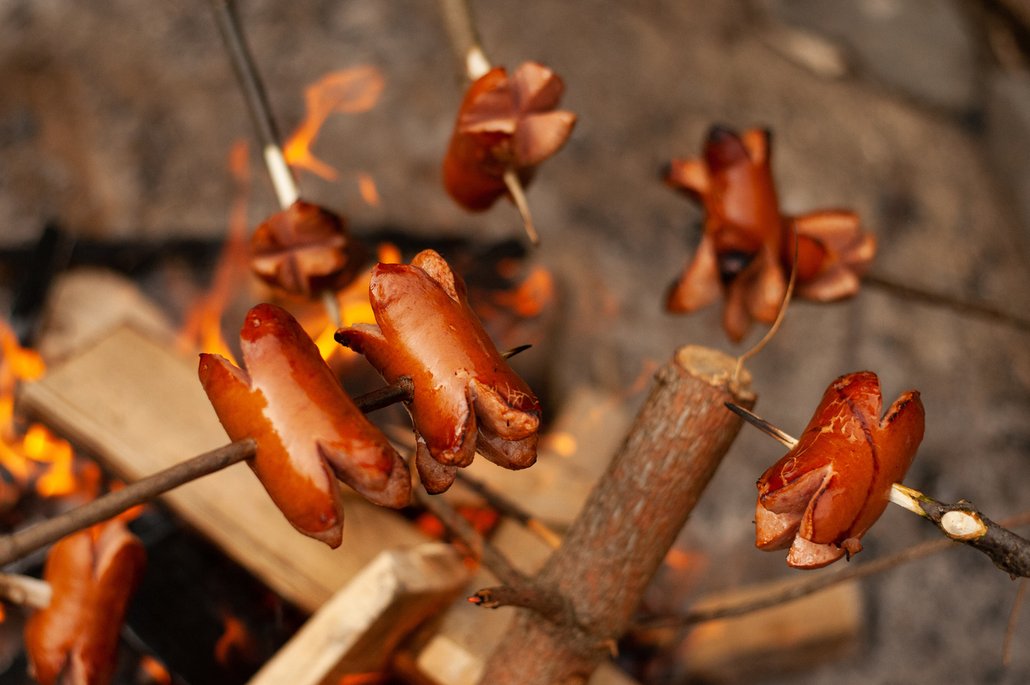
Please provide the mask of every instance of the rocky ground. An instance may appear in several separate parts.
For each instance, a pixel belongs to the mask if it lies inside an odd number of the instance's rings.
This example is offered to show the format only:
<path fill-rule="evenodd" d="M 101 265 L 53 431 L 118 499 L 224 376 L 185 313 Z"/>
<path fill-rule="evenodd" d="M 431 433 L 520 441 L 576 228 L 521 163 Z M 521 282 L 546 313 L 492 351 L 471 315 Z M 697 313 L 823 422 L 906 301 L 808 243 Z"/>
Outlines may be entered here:
<path fill-rule="evenodd" d="M 734 3 L 572 0 L 544 3 L 499 0 L 476 3 L 484 44 L 498 64 L 536 59 L 558 70 L 568 85 L 564 105 L 580 116 L 572 141 L 539 172 L 529 194 L 544 243 L 530 259 L 552 270 L 560 290 L 552 325 L 536 342 L 551 351 L 542 377 L 554 402 L 578 382 L 626 389 L 649 363 L 665 361 L 678 344 L 699 343 L 737 351 L 721 335 L 718 307 L 688 318 L 666 316 L 659 303 L 698 240 L 699 209 L 661 184 L 659 170 L 670 158 L 694 155 L 711 124 L 771 127 L 781 204 L 789 213 L 836 206 L 856 209 L 880 243 L 874 273 L 953 296 L 985 300 L 1026 317 L 1030 314 L 1030 75 L 1027 66 L 1030 8 L 1017 0 L 978 3 L 937 0 L 769 0 Z M 224 161 L 233 142 L 252 131 L 206 3 L 38 2 L 11 0 L 0 5 L 0 245 L 7 248 L 34 240 L 49 219 L 85 236 L 111 238 L 216 237 L 223 234 L 233 186 Z M 303 195 L 347 214 L 360 234 L 391 227 L 417 237 L 468 236 L 485 243 L 520 234 L 516 212 L 503 204 L 482 215 L 465 215 L 441 193 L 439 167 L 463 84 L 434 3 L 406 1 L 252 0 L 238 4 L 283 130 L 290 130 L 304 117 L 303 87 L 330 70 L 371 63 L 383 71 L 387 88 L 370 112 L 332 118 L 314 151 L 342 172 L 336 184 L 302 175 Z M 855 300 L 833 306 L 796 305 L 777 339 L 750 365 L 760 397 L 757 410 L 789 431 L 800 432 L 825 385 L 841 373 L 866 368 L 879 372 L 887 396 L 918 387 L 927 407 L 927 435 L 907 482 L 943 499 L 969 498 L 998 518 L 1030 508 L 1030 361 L 1028 332 L 866 288 Z M 1030 616 L 1019 622 L 1011 666 L 1000 665 L 1001 642 L 1017 586 L 973 551 L 957 550 L 865 582 L 867 629 L 854 656 L 768 682 L 857 684 L 905 682 L 1030 683 Z M 787 574 L 780 555 L 751 550 L 754 480 L 781 452 L 761 436 L 744 432 L 684 533 L 684 542 L 732 563 L 704 583 L 708 589 Z M 872 558 L 935 536 L 934 530 L 900 511 L 889 511 L 868 537 L 863 557 Z M 256 222 L 276 208 L 256 153 L 250 218 Z M 374 177 L 383 201 L 375 208 L 360 201 L 354 179 L 359 170 Z"/>

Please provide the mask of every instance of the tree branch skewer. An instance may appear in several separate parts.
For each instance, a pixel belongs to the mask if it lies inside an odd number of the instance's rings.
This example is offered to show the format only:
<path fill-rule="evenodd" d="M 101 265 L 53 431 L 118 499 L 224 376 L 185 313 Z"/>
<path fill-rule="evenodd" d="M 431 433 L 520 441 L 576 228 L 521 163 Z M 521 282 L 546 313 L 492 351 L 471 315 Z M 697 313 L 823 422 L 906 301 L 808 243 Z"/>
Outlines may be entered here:
<path fill-rule="evenodd" d="M 970 545 L 988 556 L 997 567 L 1015 577 L 1030 577 L 1030 541 L 988 518 L 970 502 L 963 500 L 953 504 L 943 503 L 919 491 L 899 483 L 893 483 L 890 494 L 891 502 L 934 523 L 942 534 L 952 540 Z M 749 423 L 790 449 L 794 448 L 798 441 L 774 425 L 744 408 L 728 402 L 726 407 Z"/>

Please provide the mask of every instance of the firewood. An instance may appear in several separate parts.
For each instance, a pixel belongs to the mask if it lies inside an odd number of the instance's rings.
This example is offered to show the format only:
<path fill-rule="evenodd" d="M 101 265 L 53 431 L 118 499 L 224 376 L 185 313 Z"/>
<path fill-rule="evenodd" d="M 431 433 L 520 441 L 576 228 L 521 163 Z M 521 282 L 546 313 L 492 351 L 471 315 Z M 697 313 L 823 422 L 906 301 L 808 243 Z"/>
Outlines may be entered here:
<path fill-rule="evenodd" d="M 129 482 L 171 466 L 185 456 L 200 453 L 225 444 L 226 437 L 197 380 L 193 363 L 131 327 L 121 327 L 52 369 L 43 380 L 23 388 L 19 405 L 48 423 L 72 442 L 88 449 L 101 463 Z M 234 466 L 165 494 L 162 499 L 182 518 L 280 594 L 307 611 L 314 611 L 367 565 L 386 545 L 410 546 L 426 539 L 398 515 L 373 506 L 356 496 L 348 496 L 346 525 L 342 545 L 336 553 L 296 533 L 245 466 Z"/>
<path fill-rule="evenodd" d="M 469 572 L 452 546 L 437 543 L 427 543 L 410 549 L 384 551 L 332 597 L 250 681 L 250 685 L 270 685 L 289 682 L 293 685 L 336 685 L 344 675 L 378 672 L 384 669 L 397 643 L 422 622 L 436 613 L 459 593 L 467 581 Z"/>
<path fill-rule="evenodd" d="M 170 336 L 170 323 L 166 315 L 128 279 L 112 271 L 95 268 L 79 268 L 61 275 L 56 281 L 47 303 L 43 327 L 36 348 L 48 362 L 68 356 L 106 333 L 119 324 L 130 323 L 139 330 Z"/>

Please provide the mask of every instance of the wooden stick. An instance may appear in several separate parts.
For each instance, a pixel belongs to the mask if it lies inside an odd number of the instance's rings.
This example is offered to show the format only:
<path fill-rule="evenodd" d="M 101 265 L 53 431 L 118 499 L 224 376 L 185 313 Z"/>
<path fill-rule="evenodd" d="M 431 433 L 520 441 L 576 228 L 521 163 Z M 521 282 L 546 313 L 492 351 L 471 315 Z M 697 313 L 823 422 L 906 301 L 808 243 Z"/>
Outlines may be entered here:
<path fill-rule="evenodd" d="M 738 616 L 775 606 L 815 593 L 837 584 L 872 576 L 914 561 L 931 556 L 943 551 L 957 548 L 956 541 L 949 539 L 936 539 L 908 547 L 896 553 L 864 563 L 853 563 L 840 571 L 823 571 L 803 576 L 796 582 L 783 588 L 778 593 L 762 596 L 754 601 L 738 602 L 714 602 L 692 607 L 683 614 L 676 616 L 656 616 L 635 623 L 634 630 L 646 630 L 691 625 L 711 620 Z M 1024 512 L 1002 520 L 1000 524 L 1010 528 L 1030 523 L 1030 512 Z"/>
<path fill-rule="evenodd" d="M 263 152 L 263 157 L 281 208 L 286 209 L 300 197 L 294 176 L 287 163 L 280 142 L 280 136 L 262 83 L 237 18 L 233 0 L 210 0 L 222 39 L 242 91 Z"/>
<path fill-rule="evenodd" d="M 751 406 L 754 398 L 746 391 L 746 374 L 736 395 L 729 387 L 736 359 L 712 350 L 689 346 L 678 351 L 673 360 L 659 370 L 655 384 L 620 449 L 569 530 L 561 547 L 554 553 L 536 579 L 541 586 L 555 589 L 573 606 L 576 623 L 557 626 L 536 612 L 520 611 L 511 633 L 519 638 L 504 641 L 489 659 L 481 681 L 497 685 L 538 685 L 585 680 L 629 626 L 644 591 L 743 423 L 722 408 L 726 400 Z"/>
<path fill-rule="evenodd" d="M 253 456 L 256 450 L 256 442 L 251 439 L 245 439 L 199 455 L 105 495 L 79 507 L 17 532 L 0 537 L 0 566 L 10 563 L 71 533 L 103 521 L 185 483 L 215 472 Z"/>
<path fill-rule="evenodd" d="M 73 532 L 100 522 L 186 483 L 250 458 L 256 453 L 256 443 L 251 439 L 245 439 L 194 457 L 100 497 L 79 507 L 32 526 L 0 538 L 0 568 Z M 410 401 L 413 395 L 413 386 L 410 377 L 403 377 L 395 383 L 354 398 L 355 403 L 365 414 L 399 402 Z M 507 358 L 527 349 L 530 345 L 522 345 L 505 354 Z"/>
<path fill-rule="evenodd" d="M 254 456 L 257 444 L 251 439 L 245 439 L 193 457 L 171 467 L 106 494 L 81 506 L 37 524 L 8 535 L 0 536 L 0 567 L 8 564 L 67 535 L 115 516 L 132 507 L 150 500 L 170 490 Z M 411 397 L 410 381 L 405 385 L 401 383 L 355 398 L 355 402 L 362 411 L 368 412 Z"/>
<path fill-rule="evenodd" d="M 458 58 L 462 62 L 467 79 L 473 81 L 481 77 L 491 69 L 490 62 L 482 48 L 481 43 L 468 0 L 440 0 L 440 6 L 450 41 Z"/>
<path fill-rule="evenodd" d="M 525 231 L 531 242 L 535 246 L 540 246 L 540 238 L 535 226 L 523 186 L 518 176 L 514 170 L 510 168 L 505 170 L 503 176 L 503 180 L 513 201 L 517 208 L 523 221 Z"/>
<path fill-rule="evenodd" d="M 467 486 L 483 498 L 489 505 L 501 514 L 517 521 L 542 540 L 554 550 L 561 545 L 561 536 L 537 518 L 530 514 L 517 504 L 481 481 L 468 475 L 463 471 L 458 471 L 457 479 Z"/>
<path fill-rule="evenodd" d="M 17 574 L 0 573 L 0 598 L 11 603 L 36 609 L 42 609 L 47 607 L 51 601 L 52 589 L 48 582 L 33 577 Z"/>
<path fill-rule="evenodd" d="M 947 308 L 960 314 L 976 316 L 1003 324 L 1021 331 L 1030 331 L 1030 319 L 1004 310 L 990 303 L 960 298 L 946 294 L 917 287 L 877 274 L 866 274 L 863 278 L 864 282 L 897 296 L 921 302 L 925 304 Z"/>

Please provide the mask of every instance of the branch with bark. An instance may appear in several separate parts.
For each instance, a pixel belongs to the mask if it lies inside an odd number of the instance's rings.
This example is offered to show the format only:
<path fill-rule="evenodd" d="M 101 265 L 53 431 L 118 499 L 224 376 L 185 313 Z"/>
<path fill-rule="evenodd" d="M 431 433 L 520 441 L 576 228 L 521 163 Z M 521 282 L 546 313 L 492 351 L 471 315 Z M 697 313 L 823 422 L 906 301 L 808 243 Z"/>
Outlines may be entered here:
<path fill-rule="evenodd" d="M 723 410 L 722 403 L 732 401 L 750 406 L 754 401 L 745 378 L 736 392 L 730 389 L 736 359 L 712 350 L 685 346 L 659 371 L 653 388 L 620 449 L 569 530 L 564 541 L 533 582 L 563 596 L 575 612 L 573 623 L 555 623 L 535 607 L 521 611 L 510 634 L 519 638 L 504 641 L 488 662 L 481 682 L 497 685 L 541 685 L 587 678 L 629 626 L 645 588 L 692 511 L 741 426 L 741 420 Z M 492 588 L 491 599 L 521 603 Z"/>

